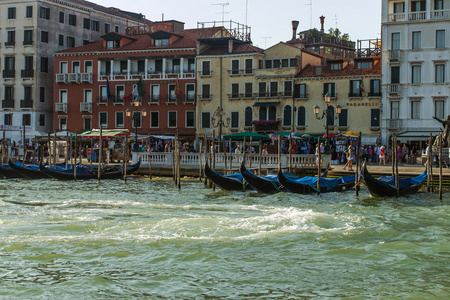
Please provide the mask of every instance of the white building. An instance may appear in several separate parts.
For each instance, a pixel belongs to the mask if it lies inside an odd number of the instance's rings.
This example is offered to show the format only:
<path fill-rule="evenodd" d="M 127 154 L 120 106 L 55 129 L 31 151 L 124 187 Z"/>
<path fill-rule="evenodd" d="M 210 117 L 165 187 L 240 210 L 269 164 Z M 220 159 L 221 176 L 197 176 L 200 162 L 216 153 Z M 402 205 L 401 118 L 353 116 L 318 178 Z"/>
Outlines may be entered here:
<path fill-rule="evenodd" d="M 419 144 L 429 138 L 431 132 L 436 135 L 442 127 L 441 123 L 433 119 L 434 116 L 444 120 L 450 113 L 450 102 L 449 76 L 450 64 L 449 60 L 450 26 L 450 0 L 430 0 L 416 1 L 382 0 L 382 72 L 383 76 L 382 83 L 383 94 L 382 105 L 382 140 L 385 145 L 392 134 L 397 133 L 399 141 Z"/>
<path fill-rule="evenodd" d="M 55 51 L 82 45 L 99 38 L 106 33 L 113 31 L 123 33 L 130 27 L 146 21 L 143 15 L 121 11 L 116 9 L 103 7 L 91 2 L 80 0 L 0 0 L 0 56 L 1 60 L 0 87 L 1 104 L 0 109 L 0 130 L 6 130 L 6 137 L 18 140 L 20 136 L 19 129 L 26 125 L 27 137 L 46 133 L 52 130 L 53 92 L 53 55 Z"/>

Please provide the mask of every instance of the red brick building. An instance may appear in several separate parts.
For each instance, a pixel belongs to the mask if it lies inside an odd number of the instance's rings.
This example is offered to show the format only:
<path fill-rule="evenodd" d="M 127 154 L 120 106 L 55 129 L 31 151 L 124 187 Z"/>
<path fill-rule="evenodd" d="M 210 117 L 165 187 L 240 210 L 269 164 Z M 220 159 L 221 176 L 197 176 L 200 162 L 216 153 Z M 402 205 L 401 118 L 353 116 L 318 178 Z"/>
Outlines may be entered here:
<path fill-rule="evenodd" d="M 95 128 L 124 128 L 134 132 L 136 124 L 139 134 L 172 135 L 179 131 L 181 136 L 195 138 L 196 66 L 197 43 L 198 31 L 202 30 L 202 36 L 213 34 L 217 29 L 194 29 L 184 30 L 182 23 L 175 21 L 166 21 L 153 24 L 149 27 L 130 30 L 128 35 L 113 33 L 106 34 L 100 39 L 83 46 L 56 52 L 54 59 L 55 83 L 53 99 L 54 103 L 53 126 L 54 130 L 64 130 L 81 132 Z M 130 110 L 137 123 L 125 113 Z M 138 101 L 139 106 L 132 106 L 133 101 Z"/>

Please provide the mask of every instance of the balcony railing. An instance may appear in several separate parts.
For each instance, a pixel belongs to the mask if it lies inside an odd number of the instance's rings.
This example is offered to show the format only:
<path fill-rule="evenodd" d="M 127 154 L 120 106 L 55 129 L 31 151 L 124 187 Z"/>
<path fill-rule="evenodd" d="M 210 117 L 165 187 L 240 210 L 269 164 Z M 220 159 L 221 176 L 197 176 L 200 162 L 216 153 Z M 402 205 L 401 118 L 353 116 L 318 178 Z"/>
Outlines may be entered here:
<path fill-rule="evenodd" d="M 124 104 L 125 102 L 124 96 L 115 96 L 112 101 L 113 101 L 114 104 Z"/>
<path fill-rule="evenodd" d="M 93 74 L 91 73 L 81 73 L 81 82 L 85 82 L 92 83 Z"/>
<path fill-rule="evenodd" d="M 34 70 L 30 69 L 32 70 L 21 70 L 21 77 L 24 78 L 33 78 L 34 76 Z"/>
<path fill-rule="evenodd" d="M 198 94 L 199 100 L 204 101 L 209 101 L 211 100 L 213 95 L 211 94 L 200 94 L 199 96 Z"/>
<path fill-rule="evenodd" d="M 437 10 L 431 11 L 430 16 L 431 19 L 449 19 L 450 17 L 450 9 L 446 9 L 448 10 Z"/>
<path fill-rule="evenodd" d="M 419 12 L 412 12 L 408 14 L 408 20 L 410 21 L 414 21 L 425 20 L 426 18 L 426 11 L 421 11 Z"/>
<path fill-rule="evenodd" d="M 403 123 L 401 119 L 389 119 L 388 118 L 387 123 L 388 130 L 398 130 L 402 129 Z"/>
<path fill-rule="evenodd" d="M 368 94 L 368 97 L 372 97 L 376 98 L 374 97 L 380 98 L 382 97 L 382 93 L 380 92 L 374 92 L 370 91 Z"/>
<path fill-rule="evenodd" d="M 149 104 L 159 104 L 160 100 L 160 96 L 158 95 L 148 95 L 147 99 Z"/>
<path fill-rule="evenodd" d="M 67 103 L 56 103 L 55 106 L 55 110 L 56 112 L 60 112 L 67 113 L 68 109 L 68 107 Z"/>
<path fill-rule="evenodd" d="M 24 40 L 23 43 L 24 46 L 29 45 L 33 45 L 33 41 L 31 40 Z"/>
<path fill-rule="evenodd" d="M 3 78 L 15 78 L 15 70 L 3 70 Z"/>
<path fill-rule="evenodd" d="M 402 50 L 389 50 L 388 53 L 388 57 L 390 61 L 400 61 L 402 58 Z"/>
<path fill-rule="evenodd" d="M 349 92 L 348 97 L 351 98 L 361 98 L 362 96 L 362 95 L 361 91 L 357 92 Z"/>
<path fill-rule="evenodd" d="M 97 99 L 97 104 L 108 104 L 108 97 L 106 96 L 98 96 Z"/>
<path fill-rule="evenodd" d="M 83 102 L 81 103 L 80 104 L 80 112 L 85 112 L 92 113 L 92 103 L 90 102 Z"/>
<path fill-rule="evenodd" d="M 391 22 L 396 22 L 405 21 L 405 15 L 406 17 L 405 13 L 392 13 L 394 14 L 389 14 L 388 17 L 388 21 Z"/>
<path fill-rule="evenodd" d="M 80 83 L 80 73 L 69 73 L 67 79 L 69 83 Z"/>
<path fill-rule="evenodd" d="M 14 100 L 10 99 L 8 100 L 2 100 L 2 108 L 6 109 L 4 108 L 14 109 Z"/>
<path fill-rule="evenodd" d="M 185 103 L 194 103 L 195 101 L 195 95 L 186 95 L 184 98 Z"/>
<path fill-rule="evenodd" d="M 56 83 L 67 83 L 67 74 L 65 73 L 58 73 L 60 74 L 56 74 Z"/>
<path fill-rule="evenodd" d="M 401 85 L 399 84 L 389 84 L 387 85 L 388 89 L 388 92 L 391 94 L 400 94 L 401 92 L 400 87 L 401 89 Z"/>
<path fill-rule="evenodd" d="M 238 93 L 230 93 L 232 94 L 228 94 L 229 99 L 232 100 L 237 100 L 241 99 L 242 95 Z"/>
<path fill-rule="evenodd" d="M 29 99 L 24 99 L 26 100 L 21 100 L 20 103 L 20 108 L 24 108 L 31 109 L 33 108 L 33 100 Z"/>
<path fill-rule="evenodd" d="M 15 46 L 15 42 L 13 41 L 7 41 L 6 43 L 5 41 L 5 46 Z"/>

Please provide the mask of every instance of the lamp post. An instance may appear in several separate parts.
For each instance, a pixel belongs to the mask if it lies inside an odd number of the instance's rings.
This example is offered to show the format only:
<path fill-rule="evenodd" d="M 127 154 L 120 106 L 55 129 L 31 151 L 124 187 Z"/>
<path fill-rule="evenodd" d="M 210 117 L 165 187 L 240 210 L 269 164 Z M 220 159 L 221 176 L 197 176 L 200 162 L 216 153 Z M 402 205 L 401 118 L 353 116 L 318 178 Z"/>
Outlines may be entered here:
<path fill-rule="evenodd" d="M 226 124 L 224 123 L 223 118 L 223 109 L 219 107 L 218 107 L 216 111 L 211 119 L 211 121 L 212 127 L 216 127 L 215 128 L 219 127 L 219 139 L 221 139 L 222 133 L 222 128 L 228 128 L 230 125 L 231 120 L 228 116 L 226 119 Z M 217 124 L 216 126 L 216 119 L 213 117 L 215 116 L 219 116 L 219 120 Z"/>
<path fill-rule="evenodd" d="M 341 106 L 338 104 L 335 108 L 334 106 L 334 111 L 335 115 L 333 117 L 333 110 L 328 108 L 333 107 L 328 104 L 331 102 L 331 97 L 327 95 L 325 95 L 325 102 L 327 106 L 327 108 L 323 110 L 321 117 L 320 114 L 320 107 L 316 104 L 314 107 L 314 113 L 317 119 L 321 120 L 325 118 L 326 136 L 326 143 L 324 151 L 325 155 L 330 153 L 329 132 L 328 124 L 328 120 L 332 118 L 337 119 L 342 110 Z"/>
<path fill-rule="evenodd" d="M 135 129 L 135 138 L 133 150 L 134 152 L 138 152 L 139 151 L 138 142 L 138 122 L 140 123 L 141 120 L 140 115 L 142 115 L 142 119 L 146 117 L 147 111 L 145 108 L 138 114 L 138 108 L 140 105 L 140 101 L 136 100 L 133 102 L 133 106 L 136 107 L 132 116 L 132 111 L 129 109 L 126 110 L 126 114 L 127 118 L 131 121 L 133 121 Z"/>

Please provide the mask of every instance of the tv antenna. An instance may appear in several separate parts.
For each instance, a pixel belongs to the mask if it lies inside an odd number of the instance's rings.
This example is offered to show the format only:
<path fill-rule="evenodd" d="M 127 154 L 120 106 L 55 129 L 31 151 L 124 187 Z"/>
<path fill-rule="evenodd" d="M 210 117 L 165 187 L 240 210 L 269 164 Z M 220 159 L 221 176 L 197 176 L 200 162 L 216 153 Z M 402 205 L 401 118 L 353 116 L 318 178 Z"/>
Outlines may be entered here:
<path fill-rule="evenodd" d="M 266 48 L 267 40 L 267 39 L 271 39 L 271 37 L 260 37 L 264 39 L 265 46 L 263 47 Z"/>
<path fill-rule="evenodd" d="M 222 24 L 224 21 L 224 16 L 226 13 L 230 13 L 229 12 L 225 12 L 225 6 L 227 6 L 230 4 L 227 2 L 225 3 L 216 3 L 211 5 L 218 5 L 222 6 Z"/>
<path fill-rule="evenodd" d="M 337 30 L 338 26 L 338 19 L 336 13 L 335 15 L 335 27 Z"/>
<path fill-rule="evenodd" d="M 309 0 L 309 3 L 305 4 L 305 6 L 310 6 L 310 29 L 312 29 L 312 6 L 313 8 L 312 0 Z"/>

